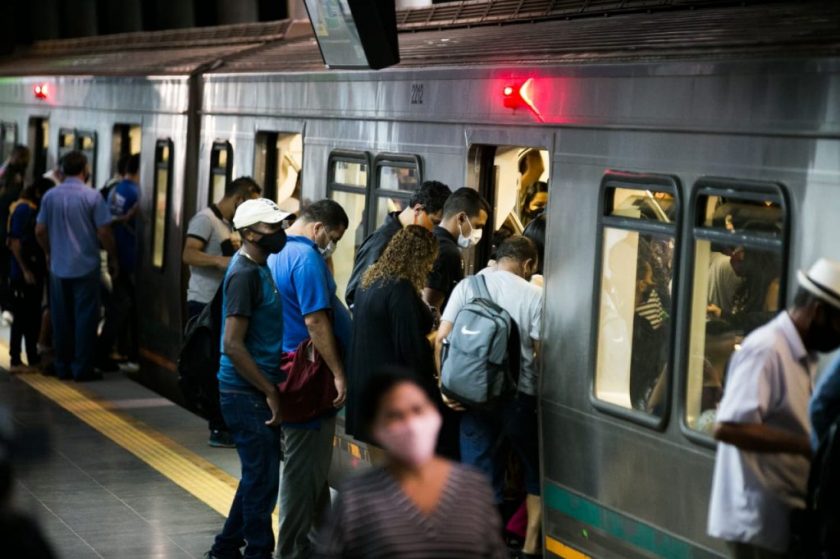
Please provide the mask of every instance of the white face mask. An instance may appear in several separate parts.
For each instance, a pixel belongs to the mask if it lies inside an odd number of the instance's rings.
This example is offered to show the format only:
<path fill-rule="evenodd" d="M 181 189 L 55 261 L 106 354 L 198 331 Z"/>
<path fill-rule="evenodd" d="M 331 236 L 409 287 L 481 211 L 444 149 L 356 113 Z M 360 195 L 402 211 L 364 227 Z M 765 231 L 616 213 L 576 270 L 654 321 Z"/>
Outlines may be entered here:
<path fill-rule="evenodd" d="M 406 465 L 416 467 L 426 463 L 433 458 L 438 435 L 442 421 L 440 414 L 435 409 L 425 413 L 397 423 L 385 428 L 374 429 L 373 436 L 392 457 Z"/>
<path fill-rule="evenodd" d="M 463 249 L 467 249 L 478 244 L 482 237 L 483 230 L 475 228 L 470 224 L 471 231 L 468 237 L 463 234 L 462 224 L 459 224 L 459 228 L 460 234 L 456 244 Z"/>
<path fill-rule="evenodd" d="M 323 248 L 319 247 L 319 250 L 322 256 L 325 260 L 329 258 L 334 252 L 336 248 L 336 245 L 334 241 L 330 240 L 327 245 L 327 246 Z"/>

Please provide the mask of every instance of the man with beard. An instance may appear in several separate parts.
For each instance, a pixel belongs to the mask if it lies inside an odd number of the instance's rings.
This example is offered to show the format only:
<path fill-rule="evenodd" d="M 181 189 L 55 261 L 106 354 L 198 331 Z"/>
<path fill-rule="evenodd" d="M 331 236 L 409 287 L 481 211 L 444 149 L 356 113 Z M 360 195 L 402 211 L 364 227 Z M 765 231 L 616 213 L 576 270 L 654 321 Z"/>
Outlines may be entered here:
<path fill-rule="evenodd" d="M 840 346 L 840 262 L 820 258 L 807 273 L 799 272 L 799 287 L 792 306 L 762 327 L 753 331 L 743 342 L 741 350 L 733 355 L 727 377 L 725 392 L 717 414 L 714 435 L 719 442 L 709 512 L 709 535 L 726 540 L 733 558 L 757 558 L 796 557 L 796 551 L 791 549 L 790 522 L 795 510 L 804 509 L 811 454 L 808 402 L 814 385 L 817 352 L 828 353 Z"/>

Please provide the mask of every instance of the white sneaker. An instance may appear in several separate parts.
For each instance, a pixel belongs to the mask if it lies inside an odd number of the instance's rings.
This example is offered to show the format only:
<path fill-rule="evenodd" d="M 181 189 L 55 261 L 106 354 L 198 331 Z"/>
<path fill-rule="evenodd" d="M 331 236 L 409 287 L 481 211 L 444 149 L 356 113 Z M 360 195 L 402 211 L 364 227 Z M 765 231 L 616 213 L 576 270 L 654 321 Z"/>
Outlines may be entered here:
<path fill-rule="evenodd" d="M 140 366 L 137 362 L 128 361 L 123 363 L 119 364 L 119 368 L 122 372 L 129 373 L 134 373 L 139 372 Z"/>
<path fill-rule="evenodd" d="M 0 315 L 0 320 L 7 326 L 9 326 L 13 324 L 14 318 L 13 314 L 9 311 L 8 310 L 4 310 Z"/>

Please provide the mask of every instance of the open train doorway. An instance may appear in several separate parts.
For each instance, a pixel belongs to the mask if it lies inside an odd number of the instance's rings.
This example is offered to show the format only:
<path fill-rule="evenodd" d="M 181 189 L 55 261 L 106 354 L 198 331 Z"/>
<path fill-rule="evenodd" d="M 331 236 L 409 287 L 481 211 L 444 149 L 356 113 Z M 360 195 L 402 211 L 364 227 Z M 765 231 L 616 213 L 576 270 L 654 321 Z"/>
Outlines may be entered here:
<path fill-rule="evenodd" d="M 493 207 L 481 242 L 472 255 L 465 255 L 466 273 L 471 274 L 483 268 L 492 257 L 496 246 L 509 236 L 515 234 L 523 234 L 527 229 L 530 236 L 544 238 L 546 211 L 549 200 L 550 159 L 548 150 L 538 146 L 500 145 L 477 144 L 470 147 L 468 158 L 467 185 L 477 189 Z M 544 243 L 538 240 L 539 250 L 543 252 Z"/>
<path fill-rule="evenodd" d="M 257 131 L 254 167 L 254 177 L 259 181 L 263 188 L 265 197 L 276 201 L 280 208 L 286 211 L 295 212 L 299 211 L 301 204 L 301 173 L 303 157 L 303 147 L 302 134 L 267 131 Z"/>
<path fill-rule="evenodd" d="M 30 166 L 27 172 L 27 184 L 31 183 L 35 178 L 40 177 L 48 170 L 49 126 L 49 122 L 47 118 L 43 117 L 30 117 L 28 122 L 27 143 L 31 153 Z"/>
<path fill-rule="evenodd" d="M 111 154 L 110 173 L 112 178 L 116 178 L 119 174 L 118 169 L 119 163 L 122 158 L 135 154 L 140 153 L 142 144 L 142 137 L 141 126 L 137 124 L 132 124 L 116 123 L 113 128 L 111 147 Z"/>

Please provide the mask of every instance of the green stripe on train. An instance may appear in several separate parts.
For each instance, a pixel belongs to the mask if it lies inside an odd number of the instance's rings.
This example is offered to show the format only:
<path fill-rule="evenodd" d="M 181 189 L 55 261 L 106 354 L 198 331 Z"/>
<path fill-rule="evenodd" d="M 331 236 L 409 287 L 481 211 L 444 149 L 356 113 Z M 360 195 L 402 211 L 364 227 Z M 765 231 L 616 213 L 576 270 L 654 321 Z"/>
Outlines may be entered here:
<path fill-rule="evenodd" d="M 713 553 L 693 545 L 688 541 L 668 534 L 649 525 L 605 508 L 591 500 L 573 493 L 548 482 L 545 487 L 545 500 L 546 506 L 577 521 L 590 526 L 610 536 L 625 542 L 643 551 L 671 559 L 692 559 L 716 557 Z"/>

